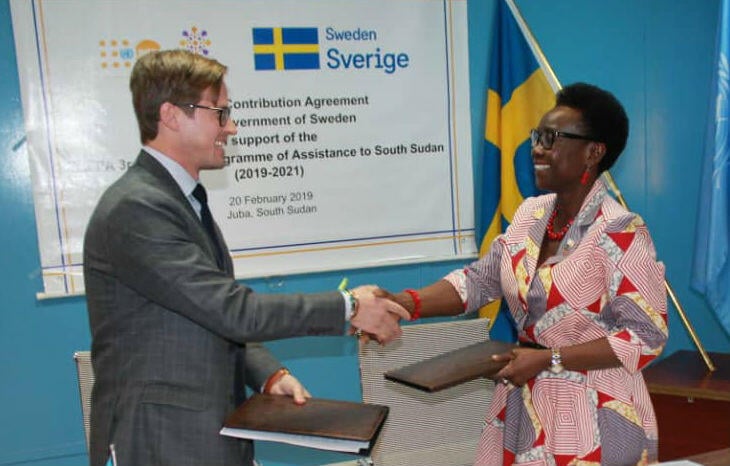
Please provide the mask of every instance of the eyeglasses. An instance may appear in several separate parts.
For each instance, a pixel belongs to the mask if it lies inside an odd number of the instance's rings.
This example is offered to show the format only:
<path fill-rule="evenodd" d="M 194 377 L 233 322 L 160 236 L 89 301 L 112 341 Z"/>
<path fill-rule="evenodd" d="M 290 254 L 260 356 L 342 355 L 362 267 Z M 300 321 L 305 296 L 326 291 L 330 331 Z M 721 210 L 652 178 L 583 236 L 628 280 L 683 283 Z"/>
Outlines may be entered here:
<path fill-rule="evenodd" d="M 591 137 L 549 129 L 543 129 L 541 130 L 535 129 L 530 130 L 530 139 L 533 148 L 539 143 L 545 150 L 550 150 L 553 146 L 555 141 L 558 137 L 562 137 L 571 139 L 588 140 L 595 140 Z"/>
<path fill-rule="evenodd" d="M 230 107 L 215 107 L 205 106 L 197 104 L 187 103 L 178 103 L 174 105 L 181 107 L 194 108 L 199 108 L 204 109 L 213 110 L 218 112 L 219 124 L 221 127 L 225 126 L 229 119 L 231 111 Z"/>

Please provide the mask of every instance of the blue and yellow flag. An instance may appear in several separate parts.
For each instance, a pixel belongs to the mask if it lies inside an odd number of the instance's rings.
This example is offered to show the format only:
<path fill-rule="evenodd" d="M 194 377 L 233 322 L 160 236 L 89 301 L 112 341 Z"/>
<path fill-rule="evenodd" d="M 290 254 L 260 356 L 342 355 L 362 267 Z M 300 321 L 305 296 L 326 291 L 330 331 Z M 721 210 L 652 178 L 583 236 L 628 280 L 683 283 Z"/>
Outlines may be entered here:
<path fill-rule="evenodd" d="M 253 28 L 253 41 L 254 63 L 255 70 L 295 70 L 320 69 L 320 64 L 318 34 L 318 28 L 273 27 L 275 28 Z"/>
<path fill-rule="evenodd" d="M 694 256 L 694 264 L 692 276 L 692 287 L 704 295 L 725 331 L 730 336 L 730 292 L 727 287 L 730 282 L 730 2 L 723 0 L 718 27 L 715 74 L 713 80 L 713 99 L 710 111 L 707 132 Z"/>
<path fill-rule="evenodd" d="M 485 133 L 485 150 L 482 162 L 481 209 L 476 219 L 477 232 L 484 232 L 479 255 L 486 254 L 494 238 L 501 233 L 512 220 L 514 214 L 524 198 L 537 194 L 537 189 L 534 184 L 534 175 L 529 136 L 530 129 L 535 128 L 544 114 L 554 106 L 555 95 L 544 72 L 541 68 L 510 10 L 504 1 L 499 1 L 496 18 L 488 84 Z M 501 303 L 497 302 L 480 309 L 480 316 L 489 317 L 493 323 Z"/>

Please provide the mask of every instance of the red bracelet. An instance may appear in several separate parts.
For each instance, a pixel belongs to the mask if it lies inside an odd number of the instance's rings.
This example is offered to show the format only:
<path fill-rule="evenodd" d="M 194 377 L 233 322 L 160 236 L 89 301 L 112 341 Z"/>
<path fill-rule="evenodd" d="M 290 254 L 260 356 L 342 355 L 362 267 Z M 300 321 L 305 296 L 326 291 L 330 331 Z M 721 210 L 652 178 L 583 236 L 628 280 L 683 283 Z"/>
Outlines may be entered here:
<path fill-rule="evenodd" d="M 413 289 L 405 289 L 404 292 L 408 293 L 411 297 L 414 303 L 414 308 L 411 314 L 411 321 L 418 320 L 421 316 L 421 309 L 422 305 L 420 297 L 417 291 Z"/>
<path fill-rule="evenodd" d="M 281 378 L 290 373 L 288 369 L 284 368 L 280 368 L 269 377 L 266 382 L 264 386 L 263 393 L 269 394 L 274 384 L 280 380 Z"/>

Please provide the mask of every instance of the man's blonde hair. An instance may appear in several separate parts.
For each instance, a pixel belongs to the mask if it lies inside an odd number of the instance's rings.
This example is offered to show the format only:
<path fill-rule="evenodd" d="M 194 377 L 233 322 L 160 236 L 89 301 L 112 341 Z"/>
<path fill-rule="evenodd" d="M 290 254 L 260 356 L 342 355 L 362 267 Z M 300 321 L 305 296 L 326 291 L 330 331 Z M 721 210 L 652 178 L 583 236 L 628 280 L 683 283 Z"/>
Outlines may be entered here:
<path fill-rule="evenodd" d="M 140 131 L 140 138 L 143 144 L 157 137 L 160 107 L 165 101 L 174 104 L 197 103 L 205 90 L 211 87 L 217 96 L 220 91 L 227 68 L 218 61 L 180 49 L 151 52 L 138 59 L 133 68 L 130 81 L 134 109 Z"/>

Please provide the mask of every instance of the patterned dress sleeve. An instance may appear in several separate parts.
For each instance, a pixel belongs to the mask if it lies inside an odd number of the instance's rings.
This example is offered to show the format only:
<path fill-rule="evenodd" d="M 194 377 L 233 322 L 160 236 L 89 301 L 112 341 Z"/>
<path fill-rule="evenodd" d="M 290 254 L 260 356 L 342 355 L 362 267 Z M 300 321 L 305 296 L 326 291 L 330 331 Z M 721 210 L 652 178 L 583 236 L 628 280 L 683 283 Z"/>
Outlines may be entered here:
<path fill-rule="evenodd" d="M 501 235 L 493 240 L 488 252 L 485 256 L 462 269 L 456 270 L 444 277 L 456 290 L 462 301 L 465 313 L 474 312 L 490 302 L 500 298 L 502 294 L 500 282 L 500 265 L 502 246 L 500 241 Z"/>
<path fill-rule="evenodd" d="M 620 216 L 609 221 L 601 238 L 599 249 L 605 256 L 608 302 L 602 311 L 602 319 L 608 326 L 609 333 L 608 340 L 614 352 L 625 368 L 631 373 L 638 372 L 661 353 L 668 337 L 666 306 L 666 295 L 664 281 L 664 265 L 656 260 L 656 254 L 652 240 L 642 218 L 634 213 Z"/>

